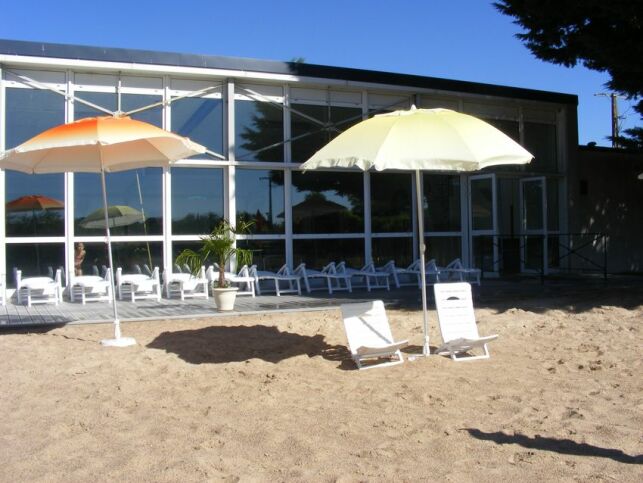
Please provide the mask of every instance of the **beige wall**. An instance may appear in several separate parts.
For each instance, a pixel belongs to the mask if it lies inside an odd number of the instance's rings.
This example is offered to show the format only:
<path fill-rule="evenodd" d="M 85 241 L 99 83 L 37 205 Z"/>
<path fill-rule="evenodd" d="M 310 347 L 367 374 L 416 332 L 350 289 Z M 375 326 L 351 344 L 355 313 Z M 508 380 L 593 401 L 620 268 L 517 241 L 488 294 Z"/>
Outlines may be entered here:
<path fill-rule="evenodd" d="M 643 172 L 643 154 L 629 153 L 608 148 L 579 146 L 576 158 L 571 161 L 569 168 L 568 188 L 569 212 L 569 231 L 573 233 L 605 232 L 608 236 L 607 272 L 612 273 L 643 273 L 643 180 L 638 180 L 638 175 Z M 602 246 L 598 243 L 584 248 L 579 253 L 603 265 Z M 573 268 L 587 268 L 592 265 L 583 261 L 578 257 L 571 257 L 562 264 L 566 266 L 571 262 Z M 575 244 L 584 243 L 587 239 L 576 239 Z"/>

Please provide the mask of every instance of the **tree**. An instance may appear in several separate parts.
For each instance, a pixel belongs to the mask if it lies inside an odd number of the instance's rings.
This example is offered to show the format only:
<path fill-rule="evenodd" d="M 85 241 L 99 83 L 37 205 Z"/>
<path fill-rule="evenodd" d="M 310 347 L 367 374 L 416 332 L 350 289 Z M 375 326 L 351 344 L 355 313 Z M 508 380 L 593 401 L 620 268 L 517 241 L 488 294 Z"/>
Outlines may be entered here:
<path fill-rule="evenodd" d="M 572 68 L 579 63 L 590 69 L 608 73 L 611 78 L 606 84 L 609 89 L 637 102 L 635 108 L 643 118 L 643 50 L 643 34 L 641 24 L 643 20 L 643 2 L 639 0 L 501 0 L 493 3 L 495 7 L 504 14 L 515 18 L 515 22 L 527 31 L 516 35 L 538 59 Z M 643 129 L 638 127 L 624 131 L 627 137 L 617 140 L 618 145 L 643 149 Z"/>

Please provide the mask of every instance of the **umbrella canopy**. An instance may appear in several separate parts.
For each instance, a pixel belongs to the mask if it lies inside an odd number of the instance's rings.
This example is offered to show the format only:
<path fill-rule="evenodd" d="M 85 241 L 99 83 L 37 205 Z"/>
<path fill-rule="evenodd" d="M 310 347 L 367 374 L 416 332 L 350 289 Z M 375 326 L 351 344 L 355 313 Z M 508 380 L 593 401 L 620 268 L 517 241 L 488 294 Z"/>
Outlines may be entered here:
<path fill-rule="evenodd" d="M 424 257 L 425 247 L 423 237 L 423 212 L 420 192 L 420 170 L 443 171 L 475 171 L 489 166 L 509 164 L 527 164 L 534 157 L 516 142 L 496 128 L 475 117 L 446 109 L 412 109 L 382 114 L 356 124 L 332 140 L 301 166 L 304 170 L 320 168 L 346 168 L 357 167 L 363 170 L 416 170 L 416 188 L 417 218 L 421 274 L 424 329 L 424 339 L 423 354 L 429 355 L 428 317 L 427 312 L 425 262 Z"/>
<path fill-rule="evenodd" d="M 135 223 L 144 221 L 143 213 L 131 207 L 124 205 L 114 205 L 108 207 L 107 212 L 108 224 L 110 228 L 133 225 Z M 86 229 L 104 229 L 106 225 L 105 218 L 106 220 L 104 208 L 99 208 L 88 215 L 80 222 L 80 226 Z"/>
<path fill-rule="evenodd" d="M 0 155 L 1 168 L 31 173 L 81 172 L 110 172 L 145 167 L 166 166 L 172 161 L 205 152 L 206 148 L 185 138 L 147 123 L 126 117 L 106 117 L 85 118 L 85 119 L 51 128 L 43 132 L 20 145 Z"/>
<path fill-rule="evenodd" d="M 134 120 L 128 117 L 97 117 L 85 119 L 51 128 L 37 135 L 19 146 L 0 154 L 0 168 L 15 170 L 31 174 L 38 173 L 77 172 L 97 172 L 101 174 L 104 222 L 108 250 L 109 265 L 114 275 L 105 178 L 105 173 L 143 167 L 167 167 L 174 161 L 206 152 L 206 148 L 187 139 L 144 122 Z M 134 339 L 121 336 L 112 275 L 112 304 L 114 316 L 114 339 L 103 340 L 102 344 L 110 346 L 123 346 L 135 344 Z"/>
<path fill-rule="evenodd" d="M 64 202 L 42 195 L 27 195 L 15 199 L 6 203 L 6 211 L 15 213 L 19 212 L 36 211 L 52 209 L 64 209 Z"/>
<path fill-rule="evenodd" d="M 398 170 L 422 170 L 475 171 L 489 166 L 508 164 L 526 164 L 534 157 L 520 145 L 496 128 L 478 118 L 446 109 L 411 109 L 378 115 L 354 125 L 327 144 L 302 165 L 303 169 L 342 167 L 346 168 L 355 166 L 365 170 L 373 168 L 378 171 L 391 169 Z"/>

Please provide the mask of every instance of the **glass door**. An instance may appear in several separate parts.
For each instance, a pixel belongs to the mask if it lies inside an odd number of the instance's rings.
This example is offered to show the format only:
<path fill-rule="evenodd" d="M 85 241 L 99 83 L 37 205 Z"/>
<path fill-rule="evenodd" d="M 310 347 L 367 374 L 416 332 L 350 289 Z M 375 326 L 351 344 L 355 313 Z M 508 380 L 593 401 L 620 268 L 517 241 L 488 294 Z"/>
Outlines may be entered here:
<path fill-rule="evenodd" d="M 548 247 L 547 236 L 547 204 L 546 181 L 545 176 L 520 179 L 520 198 L 522 230 L 521 257 L 521 272 L 541 272 L 547 275 L 548 267 L 547 261 L 548 257 L 547 251 Z"/>
<path fill-rule="evenodd" d="M 483 270 L 487 274 L 498 274 L 497 215 L 496 178 L 494 174 L 469 176 L 469 222 L 470 250 L 472 265 Z"/>

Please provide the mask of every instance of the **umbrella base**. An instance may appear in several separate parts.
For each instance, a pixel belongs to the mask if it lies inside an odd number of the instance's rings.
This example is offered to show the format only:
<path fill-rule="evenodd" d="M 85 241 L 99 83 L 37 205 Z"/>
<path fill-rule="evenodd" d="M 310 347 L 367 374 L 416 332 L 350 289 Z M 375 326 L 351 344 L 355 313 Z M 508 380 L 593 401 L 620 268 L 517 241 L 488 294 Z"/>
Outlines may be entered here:
<path fill-rule="evenodd" d="M 119 337 L 117 338 L 109 339 L 105 339 L 101 340 L 101 345 L 105 347 L 125 347 L 132 346 L 137 344 L 135 339 L 131 337 Z"/>

